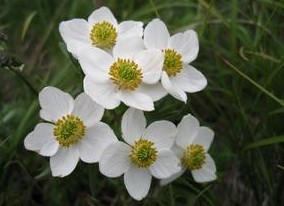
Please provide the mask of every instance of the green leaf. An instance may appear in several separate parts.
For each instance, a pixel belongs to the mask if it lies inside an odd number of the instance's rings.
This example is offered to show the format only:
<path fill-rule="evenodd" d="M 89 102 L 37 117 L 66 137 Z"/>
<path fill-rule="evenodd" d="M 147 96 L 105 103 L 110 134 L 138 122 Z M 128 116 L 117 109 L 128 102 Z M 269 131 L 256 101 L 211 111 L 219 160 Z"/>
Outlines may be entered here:
<path fill-rule="evenodd" d="M 35 11 L 31 13 L 26 19 L 24 23 L 21 35 L 21 36 L 22 41 L 25 37 L 27 31 L 33 19 L 37 13 L 36 11 Z"/>
<path fill-rule="evenodd" d="M 252 143 L 247 145 L 248 146 L 245 146 L 244 150 L 247 150 L 257 148 L 263 146 L 265 146 L 273 144 L 277 144 L 283 142 L 284 142 L 284 135 L 280 135 L 282 136 L 278 136 L 264 139 L 256 141 Z"/>

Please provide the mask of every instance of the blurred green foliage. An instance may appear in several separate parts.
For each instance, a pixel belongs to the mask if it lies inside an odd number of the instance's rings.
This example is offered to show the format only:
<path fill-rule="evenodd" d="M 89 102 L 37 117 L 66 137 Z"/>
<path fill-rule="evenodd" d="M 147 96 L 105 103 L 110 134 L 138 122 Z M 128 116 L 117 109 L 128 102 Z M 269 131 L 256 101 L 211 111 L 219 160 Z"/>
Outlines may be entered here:
<path fill-rule="evenodd" d="M 181 205 L 284 205 L 284 170 L 283 139 L 284 129 L 283 125 L 284 115 L 283 101 L 284 91 L 283 81 L 284 77 L 284 2 L 269 0 L 200 0 L 196 1 L 186 0 L 142 0 L 122 1 L 110 0 L 105 1 L 75 0 L 31 0 L 27 1 L 17 0 L 1 0 L 0 11 L 0 23 L 1 41 L 1 54 L 18 59 L 25 65 L 22 72 L 0 67 L 0 205 L 48 205 Z M 149 195 L 142 202 L 136 202 L 129 197 L 124 186 L 122 178 L 110 179 L 99 174 L 97 164 L 90 165 L 80 162 L 74 172 L 66 178 L 55 178 L 51 176 L 48 159 L 24 149 L 23 140 L 40 120 L 38 113 L 39 109 L 38 100 L 33 90 L 38 91 L 48 85 L 54 85 L 67 92 L 76 95 L 82 91 L 82 74 L 77 62 L 67 53 L 58 31 L 58 26 L 61 21 L 76 18 L 87 18 L 92 11 L 103 5 L 109 7 L 120 21 L 127 19 L 143 21 L 145 24 L 157 16 L 165 22 L 172 33 L 193 29 L 198 32 L 200 43 L 199 57 L 192 63 L 208 78 L 208 87 L 201 92 L 189 95 L 189 100 L 186 105 L 168 96 L 156 104 L 157 111 L 145 113 L 149 123 L 156 120 L 166 119 L 178 124 L 184 114 L 193 113 L 205 125 L 211 127 L 215 132 L 215 138 L 210 152 L 217 163 L 218 181 L 206 184 L 195 184 L 189 173 L 162 189 L 157 181 L 153 182 Z M 120 119 L 126 107 L 105 112 L 104 121 L 110 125 L 120 137 Z M 32 85 L 27 85 L 26 80 Z"/>

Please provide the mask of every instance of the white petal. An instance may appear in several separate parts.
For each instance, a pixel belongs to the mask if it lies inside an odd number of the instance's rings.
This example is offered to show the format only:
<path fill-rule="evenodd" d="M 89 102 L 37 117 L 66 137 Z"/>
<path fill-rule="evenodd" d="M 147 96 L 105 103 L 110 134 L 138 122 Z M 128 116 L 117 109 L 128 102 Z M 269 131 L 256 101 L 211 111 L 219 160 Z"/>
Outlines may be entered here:
<path fill-rule="evenodd" d="M 149 169 L 152 175 L 157 178 L 160 179 L 168 178 L 172 175 L 179 172 L 181 170 L 180 161 L 172 151 L 164 149 L 160 151 L 157 158 L 155 162 Z"/>
<path fill-rule="evenodd" d="M 161 20 L 157 19 L 155 19 L 150 22 L 149 22 L 144 31 L 144 42 L 145 46 L 149 49 L 159 49 L 161 50 L 167 48 L 169 37 L 170 39 L 170 35 L 165 24 Z"/>
<path fill-rule="evenodd" d="M 206 127 L 199 127 L 198 131 L 196 135 L 193 140 L 193 144 L 199 144 L 203 146 L 206 151 L 208 151 L 209 148 L 212 142 L 214 137 L 214 133 L 210 128 Z"/>
<path fill-rule="evenodd" d="M 200 183 L 212 181 L 216 179 L 217 178 L 216 173 L 216 166 L 214 161 L 210 155 L 208 154 L 206 154 L 206 158 L 204 166 L 200 169 L 199 170 L 195 170 L 191 171 L 194 179 L 195 181 Z"/>
<path fill-rule="evenodd" d="M 197 92 L 202 90 L 206 87 L 207 83 L 207 79 L 205 77 L 201 72 L 197 70 L 193 67 L 189 65 L 184 65 L 184 66 L 181 73 L 180 73 L 176 76 L 171 78 L 171 81 L 173 85 L 175 85 L 185 91 L 190 93 Z"/>
<path fill-rule="evenodd" d="M 177 179 L 181 176 L 183 175 L 183 174 L 186 170 L 185 168 L 181 168 L 183 169 L 179 172 L 169 177 L 170 178 L 162 179 L 160 181 L 160 185 L 163 186 L 164 186 Z"/>
<path fill-rule="evenodd" d="M 198 132 L 199 128 L 199 121 L 193 116 L 189 114 L 185 116 L 184 116 L 180 123 L 178 124 L 177 129 L 178 132 L 177 133 L 176 144 L 186 150 L 187 146 L 191 145 L 194 139 Z"/>
<path fill-rule="evenodd" d="M 74 20 L 65 21 L 60 23 L 59 27 L 59 31 L 61 35 L 61 36 L 66 44 L 67 48 L 68 51 L 72 53 L 76 56 L 80 48 L 87 46 L 91 46 L 90 36 L 89 31 L 89 26 L 86 20 L 82 19 L 72 19 Z"/>
<path fill-rule="evenodd" d="M 179 33 L 174 35 L 169 39 L 169 43 L 168 47 L 177 50 L 182 56 L 182 61 L 185 63 L 189 63 L 196 59 L 199 49 L 198 37 L 195 31 L 191 30 L 189 30 L 183 33 Z"/>
<path fill-rule="evenodd" d="M 24 141 L 25 148 L 29 150 L 35 151 L 44 156 L 51 156 L 55 154 L 58 151 L 59 145 L 54 136 L 53 135 L 53 130 L 54 126 L 52 124 L 46 123 L 39 123 L 32 132 L 27 135 Z"/>
<path fill-rule="evenodd" d="M 110 23 L 115 27 L 117 27 L 117 21 L 112 12 L 106 7 L 100 7 L 100 8 L 96 10 L 89 16 L 88 21 L 91 25 L 96 23 L 106 21 Z"/>
<path fill-rule="evenodd" d="M 143 111 L 134 109 L 135 108 L 128 108 L 124 114 L 122 118 L 121 126 L 122 134 L 123 138 L 128 144 L 133 145 L 134 141 L 141 138 L 146 126 L 146 119 L 143 113 Z"/>
<path fill-rule="evenodd" d="M 113 83 L 109 82 L 104 83 L 100 82 L 97 82 L 90 77 L 89 76 L 85 76 L 84 81 L 84 91 L 96 102 L 103 107 L 107 109 L 113 109 L 120 105 L 120 101 L 117 97 L 117 96 Z"/>
<path fill-rule="evenodd" d="M 77 144 L 79 151 L 80 158 L 85 162 L 90 163 L 98 162 L 100 159 L 105 149 L 111 144 L 117 141 L 117 139 L 112 129 L 107 124 L 100 122 L 86 129 L 86 133 L 82 140 Z"/>
<path fill-rule="evenodd" d="M 117 177 L 121 175 L 127 171 L 130 167 L 131 164 L 129 156 L 131 149 L 128 145 L 122 142 L 117 142 L 108 146 L 105 150 L 99 162 L 99 169 L 101 173 L 108 177 Z"/>
<path fill-rule="evenodd" d="M 124 182 L 127 190 L 131 197 L 139 201 L 140 200 L 142 200 L 147 195 L 150 188 L 152 176 L 151 175 L 147 169 L 143 169 L 133 166 L 125 173 L 124 178 Z"/>
<path fill-rule="evenodd" d="M 142 22 L 134 21 L 122 21 L 118 26 L 118 41 L 131 37 L 140 37 L 140 39 L 142 39 L 143 31 L 143 24 Z"/>
<path fill-rule="evenodd" d="M 69 94 L 64 92 L 57 88 L 48 86 L 42 89 L 42 90 L 39 94 L 39 102 L 41 107 L 40 114 L 41 118 L 45 120 L 55 122 L 60 118 L 66 115 L 71 113 L 74 107 L 74 102 L 73 98 Z"/>
<path fill-rule="evenodd" d="M 178 85 L 173 85 L 171 81 L 171 77 L 170 79 L 169 77 L 166 73 L 166 72 L 163 71 L 162 74 L 161 81 L 163 86 L 171 95 L 177 99 L 186 103 L 187 99 L 187 96 L 183 90 L 179 87 L 176 86 Z"/>
<path fill-rule="evenodd" d="M 185 149 L 179 146 L 175 143 L 174 143 L 171 149 L 176 155 L 179 159 L 181 159 L 184 153 Z M 186 149 L 186 146 L 185 147 Z"/>
<path fill-rule="evenodd" d="M 158 83 L 151 85 L 145 84 L 141 84 L 139 88 L 137 88 L 137 92 L 145 94 L 151 97 L 153 101 L 157 101 L 161 99 L 162 98 L 167 95 L 167 92 L 163 87 L 159 81 Z"/>
<path fill-rule="evenodd" d="M 134 91 L 129 92 L 127 91 L 122 91 L 120 92 L 119 92 L 117 97 L 128 106 L 131 107 L 141 110 L 146 111 L 150 111 L 154 110 L 154 106 L 153 101 L 148 95 Z"/>
<path fill-rule="evenodd" d="M 166 149 L 170 149 L 172 146 L 174 142 L 176 133 L 177 132 L 176 127 L 174 124 L 168 121 L 163 120 L 161 121 L 156 121 L 150 124 L 146 129 L 142 137 L 143 139 L 147 139 L 152 141 L 157 149 L 157 150 Z"/>
<path fill-rule="evenodd" d="M 134 52 L 140 51 L 144 49 L 143 41 L 141 37 L 132 37 L 130 38 L 124 39 L 118 42 L 117 43 L 114 47 L 113 50 L 113 54 L 116 59 L 119 58 L 127 59 L 128 57 L 132 57 Z"/>
<path fill-rule="evenodd" d="M 78 59 L 83 71 L 85 74 L 90 76 L 97 81 L 102 81 L 104 82 L 110 79 L 108 73 L 109 69 L 114 61 L 113 57 L 112 57 L 106 52 L 102 50 L 95 48 L 84 48 L 79 51 L 78 55 Z"/>
<path fill-rule="evenodd" d="M 135 63 L 137 63 L 141 69 L 143 74 L 143 79 L 142 81 L 148 84 L 152 84 L 156 83 L 160 80 L 161 76 L 164 58 L 164 56 L 162 52 L 158 50 L 145 50 L 136 53 L 134 59 Z"/>
<path fill-rule="evenodd" d="M 50 157 L 50 164 L 52 175 L 55 176 L 63 177 L 69 175 L 75 168 L 78 162 L 79 158 L 79 152 L 77 148 L 75 147 L 69 146 L 71 147 L 61 147 L 57 153 L 54 156 Z"/>
<path fill-rule="evenodd" d="M 81 119 L 86 127 L 89 127 L 100 121 L 102 119 L 104 112 L 104 108 L 99 105 L 95 102 L 85 93 L 82 93 L 76 97 L 75 102 L 74 109 L 72 113 Z"/>

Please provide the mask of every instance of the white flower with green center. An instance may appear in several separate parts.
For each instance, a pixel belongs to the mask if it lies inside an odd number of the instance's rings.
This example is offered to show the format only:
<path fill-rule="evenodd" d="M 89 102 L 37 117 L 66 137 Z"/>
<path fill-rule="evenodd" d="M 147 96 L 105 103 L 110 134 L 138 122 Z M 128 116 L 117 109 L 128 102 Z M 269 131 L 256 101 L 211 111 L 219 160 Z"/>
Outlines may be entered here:
<path fill-rule="evenodd" d="M 161 180 L 161 184 L 164 185 L 178 178 L 187 170 L 191 171 L 193 177 L 195 181 L 200 183 L 212 181 L 216 179 L 216 167 L 214 161 L 210 155 L 208 154 L 208 150 L 213 140 L 214 134 L 212 130 L 207 127 L 199 126 L 198 120 L 193 116 L 189 114 L 185 116 L 179 124 L 177 128 L 177 134 L 175 143 L 172 149 L 177 155 L 181 159 L 182 170 L 169 178 Z"/>
<path fill-rule="evenodd" d="M 180 100 L 186 102 L 187 98 L 186 92 L 192 93 L 197 92 L 205 88 L 207 84 L 207 81 L 203 74 L 194 68 L 193 66 L 189 65 L 192 61 L 196 59 L 199 50 L 199 46 L 198 39 L 196 32 L 192 30 L 188 30 L 183 33 L 178 33 L 172 36 L 170 36 L 166 26 L 162 21 L 158 19 L 154 19 L 147 25 L 144 31 L 144 43 L 147 49 L 158 49 L 164 52 L 164 59 L 163 70 L 161 78 L 161 82 L 163 86 L 171 95 Z"/>
<path fill-rule="evenodd" d="M 77 54 L 80 49 L 86 47 L 96 47 L 107 51 L 111 51 L 113 47 L 117 42 L 130 38 L 142 38 L 143 30 L 143 23 L 135 21 L 124 21 L 119 24 L 116 19 L 112 13 L 109 9 L 105 7 L 101 7 L 93 12 L 89 17 L 87 21 L 83 19 L 75 19 L 67 21 L 61 22 L 59 26 L 59 30 L 62 37 L 67 46 L 68 51 L 71 52 L 77 59 Z"/>
<path fill-rule="evenodd" d="M 52 175 L 63 177 L 70 174 L 75 168 L 80 158 L 83 162 L 91 163 L 98 162 L 105 148 L 109 145 L 117 141 L 116 137 L 110 127 L 106 124 L 100 121 L 104 113 L 104 109 L 93 101 L 89 96 L 84 93 L 77 96 L 75 100 L 68 94 L 54 87 L 45 87 L 39 94 L 39 102 L 41 107 L 40 114 L 41 118 L 51 123 L 39 123 L 32 132 L 28 134 L 24 141 L 25 148 L 29 150 L 35 151 L 41 155 L 50 157 L 50 164 Z"/>
<path fill-rule="evenodd" d="M 109 177 L 118 177 L 124 174 L 124 181 L 127 191 L 134 199 L 139 200 L 143 199 L 148 193 L 151 184 L 152 176 L 159 179 L 168 177 L 180 171 L 180 161 L 170 149 L 174 142 L 174 137 L 176 134 L 176 128 L 174 124 L 168 121 L 155 121 L 146 128 L 146 120 L 142 111 L 136 110 L 130 107 L 123 116 L 122 121 L 122 132 L 123 138 L 127 143 L 119 142 L 113 143 L 105 150 L 99 163 L 99 168 L 101 173 Z"/>
<path fill-rule="evenodd" d="M 163 63 L 163 53 L 158 50 L 143 50 L 144 48 L 142 39 L 133 39 L 131 40 L 127 40 L 127 44 L 119 43 L 113 48 L 113 56 L 102 50 L 94 48 L 89 48 L 81 49 L 78 55 L 78 59 L 83 71 L 86 75 L 84 81 L 84 91 L 95 101 L 106 109 L 114 109 L 119 105 L 121 101 L 128 106 L 147 111 L 154 110 L 154 106 L 153 102 L 158 100 L 166 94 L 166 92 L 158 82 L 161 75 Z"/>

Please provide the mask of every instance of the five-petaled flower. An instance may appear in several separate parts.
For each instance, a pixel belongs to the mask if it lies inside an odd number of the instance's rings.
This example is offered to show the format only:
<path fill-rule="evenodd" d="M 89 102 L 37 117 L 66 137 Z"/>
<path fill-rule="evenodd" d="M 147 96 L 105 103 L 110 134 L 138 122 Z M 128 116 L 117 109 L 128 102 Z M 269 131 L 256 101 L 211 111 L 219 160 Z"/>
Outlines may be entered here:
<path fill-rule="evenodd" d="M 95 101 L 106 109 L 113 109 L 119 106 L 120 102 L 124 102 L 127 106 L 146 111 L 154 110 L 154 101 L 158 100 L 166 94 L 166 92 L 158 82 L 160 78 L 164 59 L 162 51 L 156 50 L 144 50 L 142 39 L 130 39 L 127 44 L 119 43 L 113 48 L 113 56 L 102 50 L 94 48 L 89 48 L 81 49 L 78 55 L 78 59 L 83 71 L 86 75 L 84 81 L 84 91 Z"/>
<path fill-rule="evenodd" d="M 66 21 L 60 23 L 59 30 L 62 37 L 67 46 L 68 51 L 72 53 L 76 58 L 78 52 L 81 48 L 88 47 L 95 47 L 111 52 L 114 45 L 119 42 L 129 38 L 138 37 L 142 38 L 143 32 L 143 22 L 133 21 L 124 21 L 118 24 L 117 20 L 109 9 L 105 7 L 101 7 L 93 12 L 89 17 L 87 21 L 84 19 L 74 19 Z"/>
<path fill-rule="evenodd" d="M 214 161 L 210 155 L 208 154 L 208 150 L 213 140 L 214 134 L 210 128 L 202 126 L 199 126 L 199 122 L 193 115 L 187 114 L 189 115 L 184 116 L 182 120 L 179 124 L 177 128 L 177 134 L 175 143 L 172 149 L 173 149 L 181 161 L 182 167 L 181 171 L 168 178 L 161 180 L 161 184 L 164 185 L 174 180 L 182 175 L 186 170 L 190 170 L 192 174 L 194 180 L 199 183 L 212 181 L 216 179 L 216 167 Z"/>
<path fill-rule="evenodd" d="M 50 157 L 50 164 L 52 175 L 63 177 L 70 174 L 75 168 L 80 158 L 83 162 L 91 163 L 98 162 L 105 148 L 109 145 L 117 141 L 116 137 L 111 128 L 106 124 L 100 121 L 104 113 L 104 109 L 93 101 L 89 96 L 84 93 L 77 96 L 75 100 L 68 94 L 54 87 L 45 87 L 39 94 L 39 100 L 41 108 L 40 113 L 41 118 L 49 122 L 50 123 L 39 123 L 32 132 L 28 134 L 24 141 L 26 149 L 38 152 L 41 155 Z"/>
<path fill-rule="evenodd" d="M 168 177 L 180 171 L 180 164 L 179 160 L 174 153 L 170 149 L 174 142 L 174 137 L 176 133 L 176 128 L 174 124 L 168 121 L 155 121 L 146 128 L 146 120 L 142 111 L 136 110 L 130 107 L 123 116 L 121 128 L 123 135 L 123 138 L 127 143 L 117 142 L 112 144 L 106 148 L 99 163 L 99 168 L 101 173 L 109 177 L 117 177 L 124 174 L 124 181 L 127 190 L 132 197 L 137 200 L 140 200 L 146 196 L 150 188 L 152 176 L 159 179 Z"/>
<path fill-rule="evenodd" d="M 164 52 L 164 59 L 163 70 L 161 78 L 161 82 L 163 86 L 171 95 L 180 100 L 186 102 L 187 98 L 186 92 L 190 92 L 190 93 L 199 91 L 205 88 L 207 84 L 207 81 L 203 74 L 190 65 L 187 65 L 191 62 L 196 59 L 199 50 L 199 46 L 198 39 L 196 32 L 192 30 L 185 31 L 184 33 L 178 33 L 172 36 L 170 36 L 166 26 L 160 19 L 155 19 L 149 22 L 144 31 L 144 42 L 147 49 L 158 49 Z"/>

